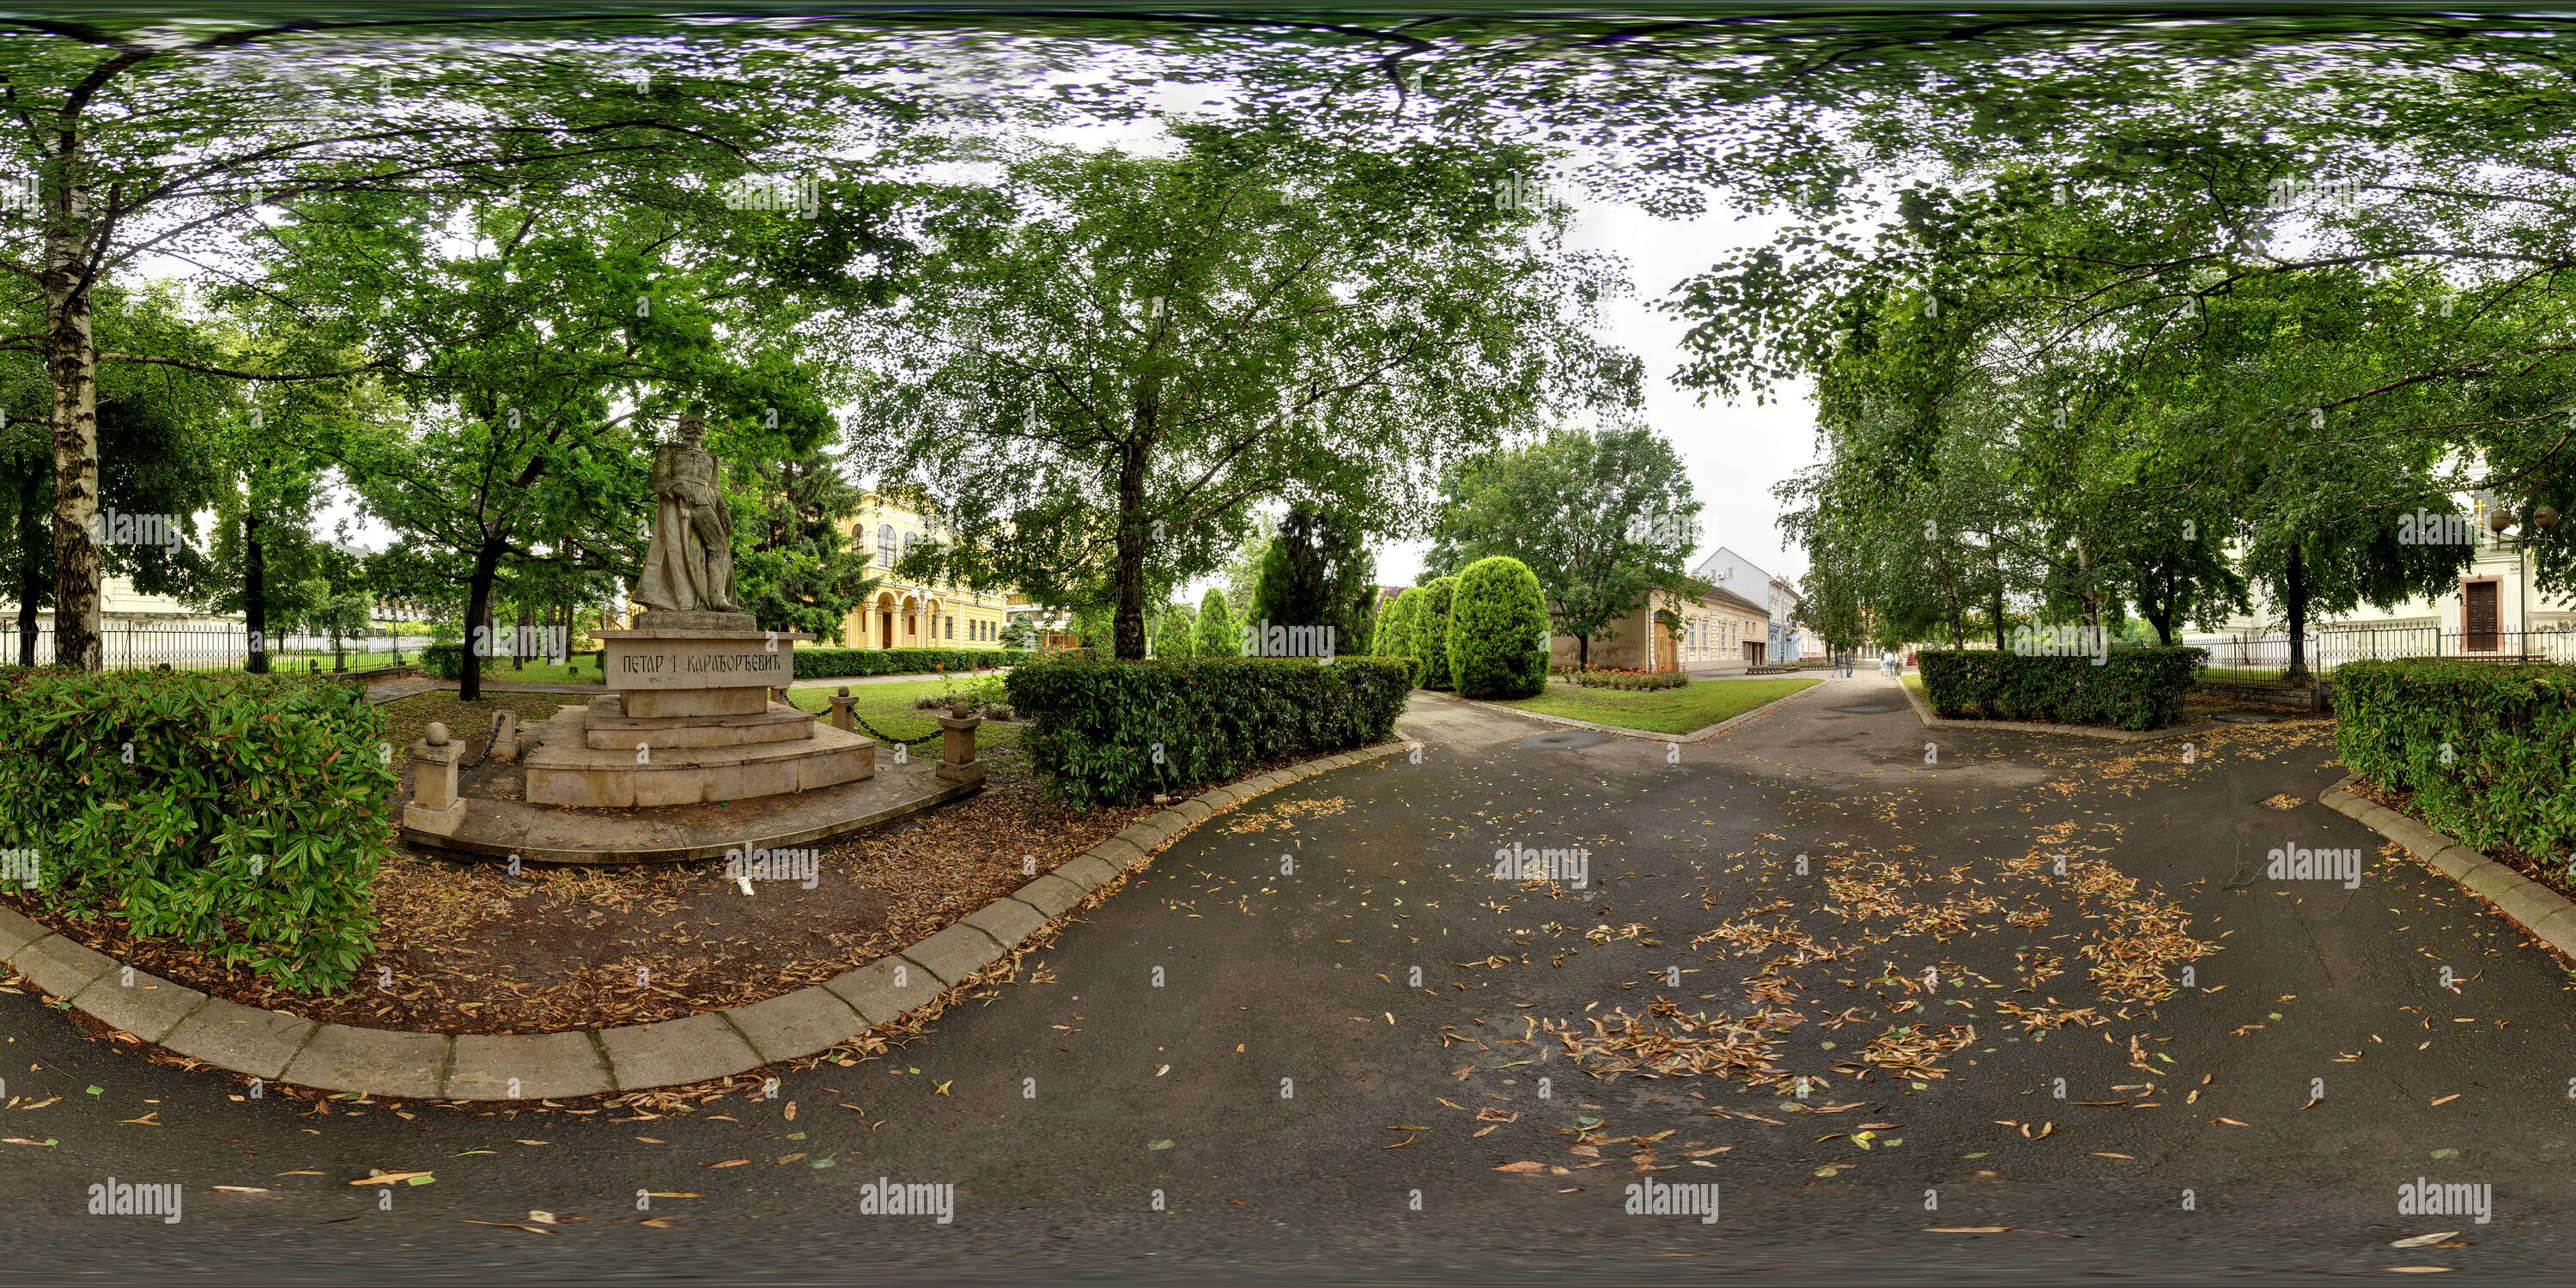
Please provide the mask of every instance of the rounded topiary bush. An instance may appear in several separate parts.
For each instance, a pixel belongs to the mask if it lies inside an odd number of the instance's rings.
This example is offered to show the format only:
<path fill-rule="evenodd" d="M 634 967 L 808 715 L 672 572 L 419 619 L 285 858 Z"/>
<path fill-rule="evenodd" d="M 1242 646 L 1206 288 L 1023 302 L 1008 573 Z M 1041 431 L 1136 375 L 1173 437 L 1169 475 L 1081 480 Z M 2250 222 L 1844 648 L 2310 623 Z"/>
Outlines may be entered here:
<path fill-rule="evenodd" d="M 1448 646 L 1452 603 L 1459 579 L 1455 575 L 1440 577 L 1420 588 L 1425 593 L 1412 629 L 1417 655 L 1421 660 L 1419 687 L 1437 691 L 1447 691 L 1455 688 Z"/>
<path fill-rule="evenodd" d="M 1496 555 L 1473 563 L 1460 573 L 1451 600 L 1446 650 L 1456 691 L 1466 698 L 1513 699 L 1537 696 L 1545 684 L 1549 654 L 1543 643 L 1549 624 L 1543 591 L 1534 573 L 1518 559 Z"/>

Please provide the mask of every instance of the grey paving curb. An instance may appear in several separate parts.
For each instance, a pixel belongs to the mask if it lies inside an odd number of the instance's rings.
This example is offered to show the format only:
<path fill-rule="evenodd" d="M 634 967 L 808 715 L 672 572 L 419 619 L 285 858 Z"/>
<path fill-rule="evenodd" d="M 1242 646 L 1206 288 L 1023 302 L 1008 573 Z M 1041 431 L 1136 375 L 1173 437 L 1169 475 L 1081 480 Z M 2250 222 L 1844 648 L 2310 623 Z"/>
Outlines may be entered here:
<path fill-rule="evenodd" d="M 1897 684 L 1923 725 L 1930 728 L 1999 730 L 2080 736 L 2122 742 L 2142 742 L 2204 733 L 2230 726 L 2218 721 L 2206 721 L 2198 724 L 2157 730 L 2134 731 L 2074 725 L 2010 721 L 1958 720 L 1939 717 L 1933 714 L 1924 700 L 1898 678 Z"/>
<path fill-rule="evenodd" d="M 1669 734 L 1593 722 L 1543 713 L 1487 700 L 1467 699 L 1444 693 L 1440 697 L 1556 724 L 1598 731 L 1646 741 L 1681 743 L 1698 743 L 1758 718 L 1782 706 L 1823 688 L 1826 682 L 1820 679 L 1794 692 L 1756 708 L 1686 734 Z M 1790 676 L 1758 678 L 1804 678 Z"/>
<path fill-rule="evenodd" d="M 2505 918 L 2562 954 L 2576 958 L 2576 903 L 2504 865 L 2413 819 L 2348 791 L 2359 775 L 2348 775 L 2320 794 L 2319 803 L 2365 825 L 2494 905 Z"/>
<path fill-rule="evenodd" d="M 357 1028 L 238 1005 L 125 966 L 0 906 L 0 963 L 97 1021 L 212 1067 L 296 1086 L 403 1098 L 498 1102 L 575 1097 L 705 1081 L 824 1051 L 927 1006 L 1075 913 L 1162 847 L 1220 812 L 1303 778 L 1409 750 L 1402 739 L 1306 762 L 1180 801 L 921 942 L 824 983 L 749 1005 L 662 1022 L 599 1031 L 520 1035 L 456 1035 Z"/>

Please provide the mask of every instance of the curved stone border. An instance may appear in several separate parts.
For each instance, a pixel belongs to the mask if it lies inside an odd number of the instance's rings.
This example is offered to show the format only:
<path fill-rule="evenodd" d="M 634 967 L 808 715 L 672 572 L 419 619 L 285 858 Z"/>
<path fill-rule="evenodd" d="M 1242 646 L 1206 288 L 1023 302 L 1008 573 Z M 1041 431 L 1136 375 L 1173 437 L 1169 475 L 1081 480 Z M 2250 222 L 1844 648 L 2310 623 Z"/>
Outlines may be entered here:
<path fill-rule="evenodd" d="M 2348 791 L 2358 774 L 2348 775 L 2320 795 L 2318 802 L 2370 828 L 2496 907 L 2507 918 L 2560 953 L 2576 958 L 2576 902 L 2399 812 Z"/>
<path fill-rule="evenodd" d="M 363 1029 L 246 1007 L 134 970 L 6 908 L 0 908 L 0 962 L 99 1022 L 215 1067 L 276 1083 L 410 1099 L 475 1100 L 570 1098 L 700 1082 L 818 1053 L 924 1007 L 1011 954 L 1143 859 L 1215 814 L 1309 776 L 1407 750 L 1410 742 L 1396 741 L 1300 764 L 1208 791 L 1153 814 L 925 940 L 826 982 L 756 1003 L 664 1022 L 597 1031 L 523 1035 L 458 1035 Z"/>
<path fill-rule="evenodd" d="M 2126 742 L 2142 742 L 2202 733 L 2233 726 L 2219 721 L 2207 721 L 2194 725 L 2137 731 L 2078 725 L 2031 722 L 1949 719 L 1934 715 L 1924 699 L 1898 677 L 1896 682 L 1922 724 L 1928 728 L 1998 730 L 2079 736 Z"/>
<path fill-rule="evenodd" d="M 1670 734 L 1587 721 L 1544 713 L 1487 700 L 1467 699 L 1444 693 L 1436 695 L 1449 700 L 1488 707 L 1499 711 L 1566 726 L 1603 732 L 1647 741 L 1681 743 L 1698 743 L 1766 714 L 1777 708 L 1822 688 L 1827 681 L 1819 680 L 1794 692 L 1753 709 L 1686 734 Z"/>

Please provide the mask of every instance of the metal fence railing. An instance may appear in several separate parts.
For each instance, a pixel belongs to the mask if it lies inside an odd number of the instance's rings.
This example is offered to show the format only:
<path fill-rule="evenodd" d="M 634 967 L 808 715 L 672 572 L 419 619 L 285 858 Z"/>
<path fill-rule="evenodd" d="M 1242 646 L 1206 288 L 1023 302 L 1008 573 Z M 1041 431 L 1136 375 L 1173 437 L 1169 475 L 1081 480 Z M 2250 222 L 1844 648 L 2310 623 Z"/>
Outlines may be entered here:
<path fill-rule="evenodd" d="M 248 637 L 240 626 L 134 626 L 108 622 L 101 631 L 103 668 L 109 669 L 239 670 L 249 663 Z M 318 661 L 320 671 L 359 670 L 417 662 L 420 650 L 433 641 L 428 634 L 378 628 L 340 638 L 336 651 L 328 635 L 291 632 L 276 636 L 268 644 L 268 659 L 271 670 L 310 669 Z M 21 634 L 14 621 L 0 620 L 0 665 L 49 665 L 55 661 L 55 632 L 40 624 L 32 634 Z"/>
<path fill-rule="evenodd" d="M 2377 627 L 2329 627 L 2306 633 L 2303 659 L 2311 672 L 2322 674 L 2347 661 L 2448 655 L 2459 651 L 2456 636 L 2446 636 L 2433 625 Z M 2285 633 L 2217 635 L 2181 635 L 2176 643 L 2209 649 L 2207 667 L 2214 671 L 2242 671 L 2277 676 L 2290 665 L 2290 637 Z"/>
<path fill-rule="evenodd" d="M 2576 663 L 2576 631 L 2558 629 L 2465 635 L 2426 624 L 2393 626 L 2329 626 L 2306 633 L 2302 657 L 2311 673 L 2322 674 L 2347 661 L 2435 656 L 2459 656 L 2508 660 L 2521 656 Z M 2209 650 L 2207 669 L 2223 680 L 2231 672 L 2244 672 L 2244 678 L 2276 678 L 2289 667 L 2290 641 L 2287 633 L 2179 633 L 2175 643 Z M 1966 648 L 1990 650 L 1995 646 L 1991 638 L 1967 640 Z M 1908 647 L 1949 648 L 1946 642 Z M 2140 646 L 2116 641 L 2111 649 Z"/>

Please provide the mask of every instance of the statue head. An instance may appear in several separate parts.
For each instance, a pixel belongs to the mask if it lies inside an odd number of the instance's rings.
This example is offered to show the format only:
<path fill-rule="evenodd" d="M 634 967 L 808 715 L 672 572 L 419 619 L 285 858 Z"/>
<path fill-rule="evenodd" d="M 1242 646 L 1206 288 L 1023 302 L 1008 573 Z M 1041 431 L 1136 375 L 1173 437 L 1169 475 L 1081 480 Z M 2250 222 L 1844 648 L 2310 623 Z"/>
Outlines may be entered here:
<path fill-rule="evenodd" d="M 699 445 L 704 437 L 706 428 L 703 416 L 691 414 L 682 416 L 678 422 L 678 431 L 682 439 L 692 446 Z"/>

